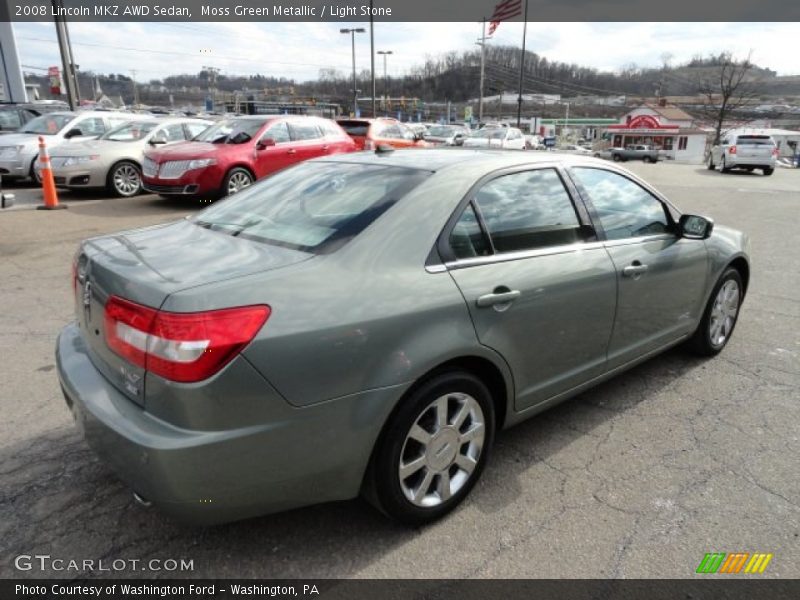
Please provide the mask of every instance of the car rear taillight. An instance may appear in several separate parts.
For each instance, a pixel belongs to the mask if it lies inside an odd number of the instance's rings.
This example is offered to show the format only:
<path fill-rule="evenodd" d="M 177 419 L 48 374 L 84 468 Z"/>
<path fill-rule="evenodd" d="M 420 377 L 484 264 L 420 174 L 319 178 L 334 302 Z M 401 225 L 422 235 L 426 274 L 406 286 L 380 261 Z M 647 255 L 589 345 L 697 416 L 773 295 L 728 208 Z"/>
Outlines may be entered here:
<path fill-rule="evenodd" d="M 729 154 L 733 155 L 737 153 L 737 148 L 735 145 L 731 145 L 728 150 Z"/>
<path fill-rule="evenodd" d="M 113 295 L 105 305 L 105 339 L 110 349 L 132 363 L 171 381 L 182 382 L 197 382 L 212 376 L 234 358 L 255 336 L 270 316 L 271 310 L 269 306 L 259 305 L 192 313 L 180 313 L 161 311 L 137 304 Z"/>
<path fill-rule="evenodd" d="M 779 151 L 777 147 L 774 147 L 772 151 L 772 156 L 773 156 L 777 158 L 779 155 Z"/>

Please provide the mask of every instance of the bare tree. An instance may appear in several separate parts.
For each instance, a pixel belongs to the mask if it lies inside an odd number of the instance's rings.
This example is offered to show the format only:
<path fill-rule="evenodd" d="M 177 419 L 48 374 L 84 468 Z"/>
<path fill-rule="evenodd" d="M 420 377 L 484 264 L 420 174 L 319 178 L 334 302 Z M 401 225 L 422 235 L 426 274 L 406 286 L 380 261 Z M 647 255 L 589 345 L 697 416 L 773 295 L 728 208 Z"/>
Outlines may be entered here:
<path fill-rule="evenodd" d="M 714 123 L 714 144 L 718 143 L 722 135 L 724 123 L 734 111 L 747 107 L 753 104 L 758 95 L 757 89 L 758 83 L 757 79 L 751 75 L 754 66 L 750 59 L 751 53 L 745 60 L 737 61 L 730 52 L 725 52 L 716 58 L 717 65 L 704 69 L 704 74 L 698 77 L 698 90 L 704 98 L 703 112 L 708 119 Z"/>

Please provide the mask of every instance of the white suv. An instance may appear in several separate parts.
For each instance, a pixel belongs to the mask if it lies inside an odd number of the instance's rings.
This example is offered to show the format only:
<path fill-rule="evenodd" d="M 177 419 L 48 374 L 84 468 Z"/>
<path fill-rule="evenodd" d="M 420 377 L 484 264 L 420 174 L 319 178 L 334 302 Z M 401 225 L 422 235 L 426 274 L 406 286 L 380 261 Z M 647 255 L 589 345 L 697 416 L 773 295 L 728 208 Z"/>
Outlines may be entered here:
<path fill-rule="evenodd" d="M 778 151 L 775 142 L 769 135 L 740 133 L 731 132 L 723 136 L 719 144 L 713 146 L 709 155 L 707 164 L 708 170 L 713 170 L 719 167 L 722 173 L 726 173 L 735 168 L 740 168 L 751 172 L 756 169 L 760 169 L 766 177 L 774 172 Z"/>

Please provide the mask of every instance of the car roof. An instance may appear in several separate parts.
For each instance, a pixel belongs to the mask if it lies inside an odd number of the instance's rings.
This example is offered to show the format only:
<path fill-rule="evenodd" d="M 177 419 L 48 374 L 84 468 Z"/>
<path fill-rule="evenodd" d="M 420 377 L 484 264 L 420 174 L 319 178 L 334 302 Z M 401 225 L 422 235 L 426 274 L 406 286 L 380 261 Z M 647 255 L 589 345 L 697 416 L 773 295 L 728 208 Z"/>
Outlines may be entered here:
<path fill-rule="evenodd" d="M 553 152 L 541 153 L 516 150 L 448 148 L 436 149 L 415 148 L 383 152 L 364 152 L 343 154 L 317 159 L 321 162 L 331 162 L 385 165 L 435 172 L 440 171 L 452 166 L 468 164 L 478 170 L 492 170 L 521 165 L 551 164 L 556 163 L 567 165 L 580 163 L 584 165 L 589 164 L 608 167 L 609 162 L 591 157 Z"/>

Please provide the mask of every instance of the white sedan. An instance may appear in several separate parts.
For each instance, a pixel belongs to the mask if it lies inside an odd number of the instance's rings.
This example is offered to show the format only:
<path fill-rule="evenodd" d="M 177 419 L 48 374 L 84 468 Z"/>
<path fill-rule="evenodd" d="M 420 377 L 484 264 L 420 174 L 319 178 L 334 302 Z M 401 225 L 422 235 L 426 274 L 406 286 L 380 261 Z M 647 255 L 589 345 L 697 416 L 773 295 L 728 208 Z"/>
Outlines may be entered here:
<path fill-rule="evenodd" d="M 485 128 L 478 131 L 464 141 L 463 146 L 469 148 L 494 148 L 526 150 L 526 142 L 522 133 L 519 129 L 511 127 L 499 127 L 497 128 Z"/>

